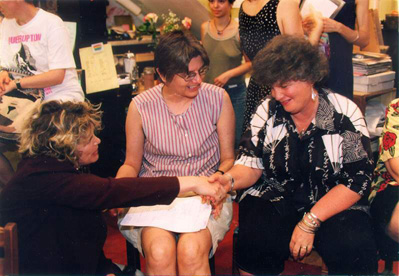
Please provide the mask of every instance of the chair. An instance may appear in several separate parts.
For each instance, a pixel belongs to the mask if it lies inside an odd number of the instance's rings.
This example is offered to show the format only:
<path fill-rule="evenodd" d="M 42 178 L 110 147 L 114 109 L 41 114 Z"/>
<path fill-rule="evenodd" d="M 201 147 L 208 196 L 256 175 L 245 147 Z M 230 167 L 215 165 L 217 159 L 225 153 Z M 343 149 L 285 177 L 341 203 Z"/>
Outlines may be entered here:
<path fill-rule="evenodd" d="M 380 233 L 376 235 L 377 239 L 376 240 L 380 259 L 384 261 L 384 270 L 381 274 L 388 275 L 393 275 L 393 264 L 394 262 L 399 260 L 399 248 L 398 243 L 395 242 L 391 239 L 384 233 L 381 230 Z"/>
<path fill-rule="evenodd" d="M 18 252 L 18 246 L 17 227 L 16 223 L 9 223 L 4 227 L 0 227 L 0 276 L 9 275 L 15 275 L 19 274 L 19 269 L 18 265 L 19 261 Z"/>
<path fill-rule="evenodd" d="M 127 257 L 127 265 L 123 272 L 124 275 L 134 275 L 137 268 L 139 270 L 141 269 L 140 258 L 140 254 L 138 250 L 128 241 L 126 241 Z M 209 261 L 211 273 L 211 275 L 216 275 L 215 272 L 215 257 L 213 256 Z"/>

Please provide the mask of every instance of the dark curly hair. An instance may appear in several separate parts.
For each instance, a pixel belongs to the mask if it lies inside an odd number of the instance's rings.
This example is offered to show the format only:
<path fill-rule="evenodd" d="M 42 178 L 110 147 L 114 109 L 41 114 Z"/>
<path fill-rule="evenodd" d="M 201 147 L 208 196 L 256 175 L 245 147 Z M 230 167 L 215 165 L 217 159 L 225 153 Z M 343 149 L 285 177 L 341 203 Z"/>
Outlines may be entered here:
<path fill-rule="evenodd" d="M 317 87 L 321 86 L 325 78 L 328 74 L 328 64 L 327 59 L 317 46 L 311 45 L 309 41 L 302 37 L 294 35 L 279 35 L 274 38 L 261 50 L 257 54 L 252 62 L 253 70 L 253 76 L 258 83 L 268 86 L 273 86 L 274 84 L 281 85 L 291 81 L 302 81 L 314 83 Z"/>
<path fill-rule="evenodd" d="M 175 75 L 181 73 L 188 73 L 188 66 L 192 58 L 200 56 L 204 63 L 204 66 L 209 66 L 209 58 L 204 48 L 194 35 L 187 31 L 175 31 L 168 33 L 161 36 L 158 44 L 155 50 L 154 61 L 155 66 L 168 82 L 172 80 Z"/>

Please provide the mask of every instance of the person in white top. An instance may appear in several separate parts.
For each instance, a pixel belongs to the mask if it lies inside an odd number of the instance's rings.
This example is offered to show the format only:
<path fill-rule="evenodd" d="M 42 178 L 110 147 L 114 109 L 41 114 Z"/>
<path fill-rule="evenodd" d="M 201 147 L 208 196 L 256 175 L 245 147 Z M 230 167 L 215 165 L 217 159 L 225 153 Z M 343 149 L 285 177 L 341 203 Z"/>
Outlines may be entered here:
<path fill-rule="evenodd" d="M 14 1 L 0 1 L 0 12 L 5 16 L 0 25 L 0 98 L 4 105 L 34 97 L 33 99 L 41 98 L 45 101 L 51 100 L 72 101 L 84 101 L 84 94 L 78 80 L 68 32 L 62 20 L 57 16 L 34 6 L 32 0 L 16 0 Z M 8 160 L 2 154 L 5 150 L 5 143 L 1 139 L 0 144 L 0 187 L 8 182 L 13 172 Z M 14 121 L 14 118 L 5 117 L 2 111 L 1 131 L 12 134 L 18 131 L 9 123 Z M 31 91 L 39 91 L 41 96 L 33 95 Z M 7 110 L 11 107 L 5 106 Z"/>

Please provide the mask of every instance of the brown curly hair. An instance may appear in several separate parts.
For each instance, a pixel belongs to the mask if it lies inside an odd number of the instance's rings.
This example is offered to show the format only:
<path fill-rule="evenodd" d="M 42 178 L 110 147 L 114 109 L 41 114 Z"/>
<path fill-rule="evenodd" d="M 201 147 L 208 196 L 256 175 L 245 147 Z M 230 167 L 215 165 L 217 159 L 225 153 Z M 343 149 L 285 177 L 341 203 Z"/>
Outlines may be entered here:
<path fill-rule="evenodd" d="M 50 101 L 42 104 L 34 111 L 31 116 L 25 123 L 22 130 L 19 142 L 19 152 L 24 156 L 35 157 L 33 156 L 44 155 L 56 158 L 61 161 L 68 160 L 78 167 L 78 158 L 76 148 L 78 144 L 88 138 L 92 130 L 97 131 L 101 129 L 101 116 L 100 105 L 93 105 L 88 102 L 72 102 Z"/>
<path fill-rule="evenodd" d="M 281 85 L 291 81 L 303 81 L 313 83 L 317 86 L 321 86 L 325 78 L 328 74 L 328 64 L 327 59 L 317 46 L 311 45 L 309 41 L 302 37 L 294 35 L 279 35 L 272 39 L 263 49 L 258 52 L 253 61 L 253 76 L 258 83 L 268 86 L 272 86 L 275 84 Z"/>

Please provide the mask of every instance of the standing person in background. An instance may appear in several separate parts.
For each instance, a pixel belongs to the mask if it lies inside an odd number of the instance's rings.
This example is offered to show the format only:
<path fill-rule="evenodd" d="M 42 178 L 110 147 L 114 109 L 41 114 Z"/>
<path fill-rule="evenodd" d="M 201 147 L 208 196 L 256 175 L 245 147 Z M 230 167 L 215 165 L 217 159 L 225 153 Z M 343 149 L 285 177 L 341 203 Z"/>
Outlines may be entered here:
<path fill-rule="evenodd" d="M 209 6 L 213 16 L 212 20 L 205 22 L 201 25 L 201 40 L 203 45 L 207 52 L 210 59 L 210 69 L 205 76 L 204 81 L 224 88 L 228 93 L 232 102 L 236 118 L 235 131 L 235 148 L 237 148 L 242 132 L 245 105 L 246 87 L 244 76 L 251 68 L 251 62 L 245 57 L 246 62 L 242 64 L 243 54 L 240 44 L 238 30 L 238 23 L 234 20 L 232 20 L 231 13 L 232 6 L 235 0 L 209 0 Z"/>
<path fill-rule="evenodd" d="M 368 14 L 369 0 L 344 0 L 345 4 L 335 18 L 336 19 L 323 18 L 323 32 L 328 34 L 330 46 L 329 67 L 330 72 L 326 86 L 334 91 L 351 99 L 353 99 L 353 68 L 352 59 L 353 45 L 357 45 L 361 47 L 366 47 L 369 42 L 369 27 Z M 358 30 L 355 30 L 355 24 L 357 21 Z"/>
<path fill-rule="evenodd" d="M 252 61 L 258 51 L 262 49 L 271 39 L 280 34 L 298 35 L 303 36 L 304 34 L 302 27 L 302 19 L 300 15 L 299 2 L 295 0 L 245 0 L 240 7 L 239 16 L 239 32 L 242 48 L 246 56 Z M 270 94 L 270 88 L 260 85 L 251 77 L 247 90 L 246 105 L 244 119 L 243 132 L 248 126 L 252 115 L 263 98 Z M 309 41 L 313 44 L 318 44 L 322 28 L 321 18 L 317 17 L 313 28 L 308 37 Z"/>
<path fill-rule="evenodd" d="M 4 116 L 9 113 L 9 109 L 15 108 L 15 102 L 20 102 L 30 98 L 33 102 L 44 96 L 44 100 L 67 100 L 84 101 L 84 95 L 78 80 L 68 32 L 62 20 L 57 16 L 34 6 L 32 0 L 17 0 L 13 1 L 0 1 L 0 12 L 5 16 L 0 26 L 0 94 L 2 105 L 1 110 L 6 110 L 0 114 L 0 130 L 9 135 L 18 131 L 13 123 L 14 119 Z M 3 153 L 9 149 L 10 144 L 15 144 L 15 141 L 5 141 L 1 139 L 0 144 L 0 186 L 4 186 L 12 176 L 13 170 L 9 162 Z M 5 106 L 11 101 L 13 106 Z M 37 95 L 32 97 L 34 89 Z M 44 90 L 38 93 L 38 89 Z"/>

